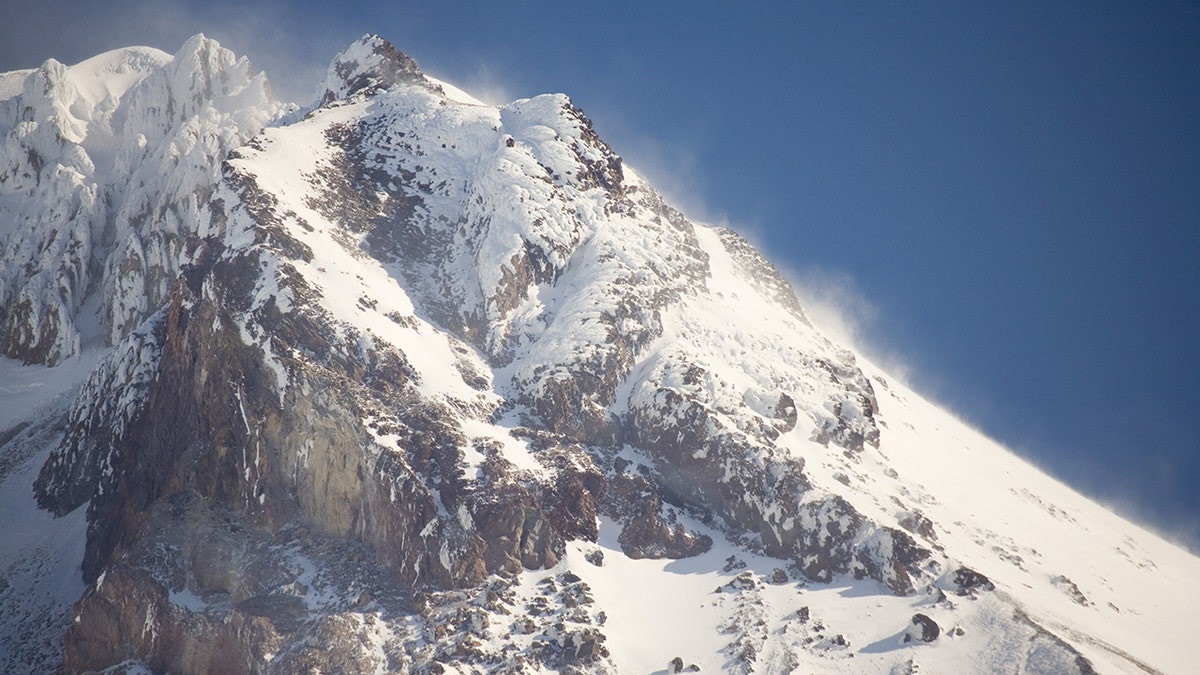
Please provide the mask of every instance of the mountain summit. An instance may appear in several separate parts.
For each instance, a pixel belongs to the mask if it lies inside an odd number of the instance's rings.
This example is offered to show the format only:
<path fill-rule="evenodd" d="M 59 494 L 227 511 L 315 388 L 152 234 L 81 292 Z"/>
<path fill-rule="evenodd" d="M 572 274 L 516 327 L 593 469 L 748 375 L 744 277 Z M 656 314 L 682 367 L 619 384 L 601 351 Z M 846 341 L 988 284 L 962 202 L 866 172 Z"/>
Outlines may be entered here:
<path fill-rule="evenodd" d="M 173 57 L 146 48 L 117 51 L 69 68 L 50 60 L 39 69 L 0 75 L 0 236 L 0 346 L 5 414 L 0 415 L 0 510 L 8 542 L 0 558 L 0 641 L 9 671 L 300 672 L 970 672 L 1184 672 L 1197 661 L 1191 635 L 1200 620 L 1200 560 L 1072 492 L 915 394 L 810 322 L 786 279 L 736 232 L 689 221 L 620 158 L 565 95 L 545 95 L 492 107 L 422 73 L 414 61 L 381 38 L 367 35 L 332 60 L 321 98 L 303 112 L 272 100 L 266 78 L 211 40 L 197 35 Z"/>

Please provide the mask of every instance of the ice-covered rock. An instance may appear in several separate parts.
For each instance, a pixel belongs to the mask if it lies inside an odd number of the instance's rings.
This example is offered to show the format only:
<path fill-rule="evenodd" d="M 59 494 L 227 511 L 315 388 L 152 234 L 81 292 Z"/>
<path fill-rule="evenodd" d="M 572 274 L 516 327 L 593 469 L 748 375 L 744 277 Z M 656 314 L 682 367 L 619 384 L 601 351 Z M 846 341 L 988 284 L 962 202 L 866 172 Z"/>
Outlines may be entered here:
<path fill-rule="evenodd" d="M 0 102 L 0 224 L 5 237 L 0 276 L 0 353 L 30 363 L 55 364 L 79 352 L 83 343 L 115 344 L 165 303 L 169 287 L 190 255 L 183 244 L 208 225 L 212 217 L 210 204 L 223 159 L 283 112 L 284 106 L 272 100 L 265 76 L 212 40 L 198 34 L 173 57 L 149 48 L 120 49 L 69 67 L 51 59 L 24 78 L 22 93 Z"/>

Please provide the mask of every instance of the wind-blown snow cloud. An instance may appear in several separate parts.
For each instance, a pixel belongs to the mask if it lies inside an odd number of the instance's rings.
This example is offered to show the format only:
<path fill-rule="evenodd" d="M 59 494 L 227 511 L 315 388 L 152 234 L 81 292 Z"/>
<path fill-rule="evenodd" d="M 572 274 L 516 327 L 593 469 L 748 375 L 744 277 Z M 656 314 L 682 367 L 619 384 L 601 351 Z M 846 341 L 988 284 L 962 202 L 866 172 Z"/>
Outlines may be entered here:
<path fill-rule="evenodd" d="M 69 0 L 47 0 L 38 4 L 38 11 L 9 12 L 0 26 L 0 61 L 7 67 L 35 67 L 49 57 L 71 64 L 105 51 L 126 46 L 141 45 L 152 46 L 172 52 L 184 41 L 174 34 L 196 19 L 184 4 L 175 0 L 152 2 L 148 0 L 116 0 L 106 3 L 82 3 Z"/>
<path fill-rule="evenodd" d="M 772 260 L 793 286 L 803 308 L 814 324 L 836 342 L 849 345 L 911 387 L 927 383 L 913 381 L 917 373 L 911 362 L 893 345 L 887 343 L 880 330 L 883 314 L 881 309 L 867 297 L 853 276 L 847 272 L 813 265 L 800 269 L 791 269 L 776 260 Z M 760 250 L 769 251 L 757 242 L 752 241 Z"/>
<path fill-rule="evenodd" d="M 511 83 L 507 82 L 486 63 L 480 62 L 470 74 L 460 82 L 452 78 L 440 76 L 435 70 L 431 70 L 422 63 L 422 69 L 433 77 L 447 81 L 459 87 L 479 100 L 490 105 L 502 106 L 515 100 L 530 95 L 526 93 L 514 93 Z M 420 64 L 419 55 L 417 55 L 418 63 Z"/>
<path fill-rule="evenodd" d="M 878 319 L 879 309 L 867 299 L 858 286 L 852 275 L 846 272 L 818 267 L 808 267 L 802 270 L 789 272 L 791 279 L 802 304 L 812 320 L 835 340 L 864 348 L 873 322 Z"/>
<path fill-rule="evenodd" d="M 35 67 L 50 57 L 70 65 L 102 52 L 126 46 L 145 45 L 173 53 L 192 35 L 203 32 L 240 56 L 248 56 L 256 70 L 266 70 L 277 98 L 307 102 L 319 83 L 324 69 L 337 50 L 358 36 L 298 12 L 279 0 L 269 0 L 251 5 L 216 2 L 200 4 L 174 0 L 115 0 L 104 4 L 74 2 L 70 0 L 47 0 L 34 12 L 9 12 L 0 26 L 0 70 Z"/>

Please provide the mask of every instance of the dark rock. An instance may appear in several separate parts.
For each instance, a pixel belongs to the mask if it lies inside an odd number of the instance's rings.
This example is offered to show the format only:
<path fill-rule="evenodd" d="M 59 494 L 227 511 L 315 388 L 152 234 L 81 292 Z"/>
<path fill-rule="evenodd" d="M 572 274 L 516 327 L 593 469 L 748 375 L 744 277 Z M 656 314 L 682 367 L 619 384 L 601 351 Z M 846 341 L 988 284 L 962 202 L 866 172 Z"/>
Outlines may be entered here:
<path fill-rule="evenodd" d="M 905 643 L 914 640 L 919 640 L 923 642 L 930 643 L 936 640 L 940 634 L 940 628 L 936 622 L 925 614 L 917 613 L 912 617 L 911 626 L 905 635 Z"/>
<path fill-rule="evenodd" d="M 964 566 L 957 569 L 954 573 L 952 579 L 954 586 L 952 590 L 961 596 L 973 595 L 979 591 L 993 591 L 995 587 L 988 577 L 974 570 Z"/>
<path fill-rule="evenodd" d="M 543 493 L 543 502 L 548 511 L 550 522 L 558 534 L 565 539 L 581 539 L 594 542 L 598 536 L 597 523 L 597 502 L 605 487 L 605 478 L 595 469 L 580 470 L 575 462 L 565 460 L 559 467 L 558 479 L 555 484 L 554 490 Z"/>
<path fill-rule="evenodd" d="M 1084 606 L 1090 606 L 1092 603 L 1083 593 L 1076 584 L 1064 575 L 1060 575 L 1051 579 L 1051 583 L 1075 603 Z"/>
<path fill-rule="evenodd" d="M 925 538 L 930 541 L 937 541 L 937 535 L 933 522 L 926 516 L 919 512 L 905 513 L 899 520 L 899 525 L 910 533 L 917 534 Z"/>
<path fill-rule="evenodd" d="M 663 515 L 663 502 L 658 492 L 649 481 L 640 475 L 620 474 L 609 479 L 604 501 L 606 512 L 623 525 L 618 539 L 623 551 L 632 558 L 685 558 L 706 552 L 713 545 L 710 537 L 687 532 L 679 523 L 671 524 Z"/>
<path fill-rule="evenodd" d="M 814 430 L 812 440 L 827 445 L 831 442 L 843 448 L 851 455 L 860 452 L 868 445 L 877 448 L 879 444 L 879 430 L 875 418 L 878 408 L 873 388 L 869 380 L 855 364 L 854 356 L 848 352 L 841 352 L 838 360 L 819 359 L 813 364 L 825 371 L 829 380 L 845 392 L 845 396 L 830 403 L 833 417 Z"/>
<path fill-rule="evenodd" d="M 540 509 L 534 503 L 532 495 L 527 494 L 516 500 L 477 507 L 474 518 L 481 540 L 487 544 L 485 559 L 489 569 L 511 573 L 519 572 L 522 568 L 537 569 L 554 566 L 565 551 L 565 545 Z"/>
<path fill-rule="evenodd" d="M 752 571 L 744 571 L 722 587 L 721 590 L 728 591 L 745 591 L 757 589 L 761 584 L 757 576 Z"/>
<path fill-rule="evenodd" d="M 835 496 L 805 505 L 806 520 L 817 523 L 817 528 L 799 533 L 796 564 L 805 575 L 817 581 L 830 582 L 834 574 L 852 572 L 859 578 L 869 577 L 881 582 L 898 595 L 906 595 L 914 591 L 913 574 L 920 574 L 920 563 L 928 558 L 929 552 L 917 545 L 910 535 L 900 530 L 884 527 L 876 528 L 841 497 Z M 869 537 L 863 537 L 864 530 L 873 531 Z"/>
<path fill-rule="evenodd" d="M 270 594 L 252 597 L 237 603 L 234 608 L 238 611 L 251 616 L 267 618 L 273 627 L 281 633 L 289 633 L 294 631 L 307 619 L 308 614 L 302 599 L 298 597 L 289 595 Z"/>

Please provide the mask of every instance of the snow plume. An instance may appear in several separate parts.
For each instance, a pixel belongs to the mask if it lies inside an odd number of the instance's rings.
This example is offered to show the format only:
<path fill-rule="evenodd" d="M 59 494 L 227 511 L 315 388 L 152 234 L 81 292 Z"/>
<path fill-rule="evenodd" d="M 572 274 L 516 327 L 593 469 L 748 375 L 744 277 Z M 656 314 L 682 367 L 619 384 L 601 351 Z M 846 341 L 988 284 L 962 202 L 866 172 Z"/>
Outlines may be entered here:
<path fill-rule="evenodd" d="M 1195 513 L 1194 499 L 1179 496 L 1185 492 L 1180 483 L 1193 482 L 1200 460 L 1187 461 L 1173 460 L 1165 450 L 1134 448 L 1130 450 L 1137 455 L 1134 461 L 1149 467 L 1149 471 L 1122 471 L 1128 467 L 1093 461 L 1081 453 L 1073 457 L 1087 468 L 1077 469 L 1071 474 L 1073 481 L 1081 484 L 1083 492 L 1109 510 L 1196 555 L 1200 555 L 1200 517 L 1183 518 L 1182 514 Z M 1104 474 L 1115 471 L 1122 472 L 1126 480 L 1114 490 L 1111 486 L 1112 478 Z M 1052 474 L 1068 475 L 1066 471 L 1042 464 L 1038 467 Z M 1151 505 L 1138 496 L 1149 494 L 1158 495 L 1158 500 Z M 1038 456 L 1026 452 L 1026 456 Z M 1182 454 L 1182 449 L 1174 451 Z"/>
<path fill-rule="evenodd" d="M 814 323 L 836 341 L 850 344 L 867 351 L 871 329 L 879 317 L 879 310 L 863 293 L 852 275 L 843 271 L 811 266 L 799 272 L 791 272 L 789 276 L 802 304 Z"/>
<path fill-rule="evenodd" d="M 740 227 L 729 226 L 727 214 L 713 207 L 705 195 L 706 183 L 701 155 L 697 150 L 682 143 L 665 141 L 661 137 L 649 135 L 635 123 L 626 120 L 620 108 L 605 105 L 603 101 L 591 101 L 573 98 L 573 102 L 591 119 L 599 135 L 607 140 L 615 153 L 622 157 L 627 171 L 631 169 L 659 192 L 666 202 L 694 222 L 726 227 L 742 233 Z"/>
<path fill-rule="evenodd" d="M 1178 514 L 1195 511 L 1194 504 L 1185 503 L 1186 488 L 1181 487 L 1180 461 L 1169 458 L 1182 450 L 1166 451 L 1160 447 L 1186 448 L 1188 440 L 1170 432 L 1171 421 L 1152 408 L 1126 412 L 1135 422 L 1154 431 L 1147 432 L 1147 447 L 1129 449 L 1138 458 L 1122 465 L 1097 460 L 1087 447 L 1077 447 L 1071 452 L 1069 439 L 1055 438 L 1051 429 L 1012 424 L 995 401 L 979 390 L 968 390 L 958 384 L 936 362 L 916 362 L 887 337 L 886 325 L 894 312 L 871 301 L 850 272 L 810 265 L 800 270 L 779 267 L 794 288 L 804 310 L 815 325 L 837 343 L 849 345 L 895 378 L 916 390 L 969 425 L 1001 440 L 1023 459 L 1048 474 L 1070 483 L 1111 511 L 1193 553 L 1200 552 L 1200 518 L 1182 522 Z M 1137 496 L 1151 494 L 1160 495 L 1158 504 L 1151 506 Z M 1117 485 L 1111 475 L 1128 469 L 1127 478 Z M 742 231 L 761 250 L 771 250 L 762 241 Z M 1132 471 L 1134 462 L 1154 470 Z M 1163 524 L 1174 521 L 1175 525 L 1165 530 Z"/>
<path fill-rule="evenodd" d="M 154 46 L 172 54 L 193 34 L 204 33 L 235 53 L 249 58 L 255 70 L 268 72 L 276 99 L 306 103 L 323 76 L 330 55 L 363 31 L 328 31 L 328 21 L 319 22 L 277 0 L 269 0 L 251 5 L 216 0 L 203 4 L 172 0 L 115 0 L 101 5 L 62 0 L 49 0 L 39 5 L 39 12 L 12 12 L 0 26 L 0 64 L 34 68 L 49 57 L 70 65 L 95 54 L 132 45 Z M 44 40 L 46 34 L 70 34 L 70 40 Z M 71 45 L 74 53 L 65 53 L 62 45 Z M 111 21 L 112 16 L 120 16 L 122 21 Z"/>
<path fill-rule="evenodd" d="M 1137 499 L 1138 492 L 1116 494 L 1112 492 L 1094 488 L 1090 485 L 1085 485 L 1084 494 L 1095 501 L 1104 508 L 1120 516 L 1130 522 L 1195 555 L 1200 555 L 1200 518 L 1180 518 L 1179 515 L 1187 512 L 1192 508 L 1188 505 L 1168 502 L 1155 509 L 1149 508 L 1141 501 Z M 1165 465 L 1174 471 L 1174 467 L 1158 459 L 1158 463 Z M 1173 510 L 1169 519 L 1162 513 Z"/>
<path fill-rule="evenodd" d="M 514 93 L 514 89 L 511 83 L 507 82 L 486 63 L 479 61 L 471 72 L 464 77 L 449 77 L 445 77 L 439 72 L 426 71 L 430 76 L 445 82 L 461 82 L 461 88 L 475 98 L 489 105 L 502 106 L 523 97 L 535 95 L 541 92 L 526 92 Z"/>
<path fill-rule="evenodd" d="M 362 28 L 330 29 L 328 18 L 313 16 L 280 0 L 267 0 L 251 4 L 216 2 L 209 6 L 184 3 L 184 24 L 165 28 L 188 34 L 202 31 L 239 55 L 247 56 L 255 69 L 268 73 L 274 96 L 278 99 L 305 105 L 314 101 L 320 94 L 330 56 L 364 32 Z M 153 0 L 146 0 L 146 5 L 151 6 Z"/>
<path fill-rule="evenodd" d="M 729 228 L 742 233 L 740 228 L 729 225 L 729 215 L 710 204 L 703 191 L 704 183 L 700 159 L 697 153 L 689 148 L 668 144 L 631 134 L 633 139 L 619 145 L 614 145 L 614 150 L 627 160 L 628 164 L 658 191 L 667 203 L 678 209 L 691 221 Z"/>
<path fill-rule="evenodd" d="M 151 0 L 116 0 L 106 3 L 81 3 L 70 0 L 48 0 L 38 4 L 38 11 L 9 11 L 0 27 L 0 63 L 35 67 L 49 57 L 66 64 L 74 64 L 102 52 L 134 45 L 156 46 L 171 54 L 191 35 L 201 31 L 184 3 L 174 0 L 155 2 Z M 54 40 L 47 40 L 46 35 L 59 36 Z M 113 16 L 121 16 L 121 21 L 112 21 Z"/>
<path fill-rule="evenodd" d="M 811 264 L 800 269 L 793 268 L 785 264 L 785 256 L 771 253 L 772 247 L 757 227 L 740 224 L 735 225 L 722 223 L 744 237 L 758 250 L 764 252 L 770 261 L 791 284 L 802 307 L 812 322 L 828 337 L 837 343 L 850 346 L 907 382 L 910 369 L 888 346 L 880 344 L 877 329 L 881 314 L 879 308 L 867 297 L 852 274 L 845 271 Z"/>
<path fill-rule="evenodd" d="M 849 346 L 887 372 L 892 377 L 919 391 L 922 396 L 953 412 L 959 418 L 978 428 L 978 421 L 995 407 L 981 392 L 964 392 L 954 387 L 949 379 L 933 364 L 917 361 L 893 340 L 889 341 L 886 326 L 897 309 L 881 307 L 870 299 L 850 272 L 809 264 L 801 270 L 780 266 L 780 270 L 792 284 L 803 308 L 815 325 L 835 342 Z M 751 239 L 762 250 L 770 251 L 770 247 Z"/>

